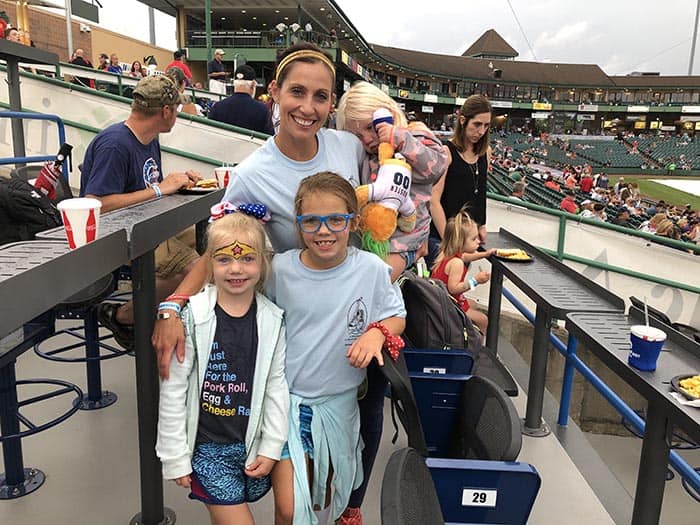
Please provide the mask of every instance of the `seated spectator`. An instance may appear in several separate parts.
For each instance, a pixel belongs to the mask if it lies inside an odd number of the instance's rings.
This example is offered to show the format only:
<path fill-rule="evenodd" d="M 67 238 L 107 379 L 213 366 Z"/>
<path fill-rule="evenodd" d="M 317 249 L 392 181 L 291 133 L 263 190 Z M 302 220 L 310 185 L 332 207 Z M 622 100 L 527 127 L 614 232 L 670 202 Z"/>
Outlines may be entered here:
<path fill-rule="evenodd" d="M 544 184 L 545 187 L 552 189 L 556 191 L 560 191 L 560 185 L 555 182 L 552 176 L 553 175 L 547 175 Z"/>
<path fill-rule="evenodd" d="M 580 190 L 586 194 L 590 193 L 590 192 L 593 187 L 593 179 L 590 173 L 586 172 L 583 176 L 580 181 Z"/>
<path fill-rule="evenodd" d="M 677 225 L 671 220 L 666 218 L 659 221 L 656 226 L 656 235 L 676 240 L 681 240 L 681 232 Z"/>
<path fill-rule="evenodd" d="M 565 190 L 565 196 L 560 203 L 559 208 L 562 210 L 572 214 L 576 214 L 578 210 L 578 207 L 575 201 L 574 191 L 569 190 Z"/>
<path fill-rule="evenodd" d="M 75 50 L 72 58 L 69 63 L 79 66 L 89 68 L 93 67 L 89 60 L 85 59 L 83 49 L 79 48 Z M 74 76 L 72 82 L 73 84 L 80 85 L 86 87 L 93 87 L 92 79 L 86 77 L 82 77 Z"/>
<path fill-rule="evenodd" d="M 595 218 L 603 222 L 607 222 L 607 214 L 605 210 L 605 204 L 601 203 L 594 203 L 593 206 L 593 211 L 595 215 L 594 218 Z"/>
<path fill-rule="evenodd" d="M 210 119 L 247 129 L 273 135 L 274 129 L 269 109 L 265 104 L 253 98 L 257 89 L 256 72 L 251 66 L 245 64 L 238 67 L 234 73 L 234 93 L 229 97 L 220 101 L 214 105 L 209 114 Z"/>
<path fill-rule="evenodd" d="M 629 221 L 630 216 L 630 212 L 626 210 L 621 210 L 618 214 L 616 218 L 612 220 L 612 224 L 625 227 L 630 227 L 631 225 Z"/>
<path fill-rule="evenodd" d="M 6 40 L 21 44 L 21 36 L 17 28 L 12 27 L 8 27 L 5 31 L 5 35 L 4 36 Z"/>
<path fill-rule="evenodd" d="M 593 210 L 593 203 L 590 199 L 586 199 L 581 202 L 581 207 L 580 216 L 584 218 L 592 218 L 596 216 Z"/>
<path fill-rule="evenodd" d="M 122 70 L 119 61 L 118 57 L 114 52 L 109 59 L 109 66 L 107 67 L 107 71 L 118 75 L 122 75 Z"/>
<path fill-rule="evenodd" d="M 166 71 L 173 67 L 176 67 L 182 70 L 185 76 L 187 86 L 191 85 L 192 79 L 192 75 L 191 71 L 189 67 L 186 63 L 185 51 L 181 50 L 176 50 L 173 54 L 173 60 L 165 67 L 165 71 Z"/>
<path fill-rule="evenodd" d="M 184 93 L 186 86 L 186 80 L 184 74 L 181 69 L 174 67 L 167 70 L 165 74 L 170 78 L 177 87 L 181 95 L 182 101 L 177 107 L 177 111 L 180 112 L 192 115 L 203 116 L 203 111 L 201 106 L 192 102 L 189 97 L 184 95 Z"/>
<path fill-rule="evenodd" d="M 177 192 L 180 188 L 189 187 L 202 177 L 195 171 L 173 173 L 163 176 L 159 135 L 170 131 L 175 123 L 177 105 L 180 101 L 180 95 L 176 87 L 165 75 L 147 77 L 139 81 L 134 91 L 130 114 L 125 121 L 116 123 L 97 134 L 86 149 L 81 177 L 80 197 L 93 197 L 101 201 L 103 213 L 109 211 L 159 198 Z M 156 294 L 159 302 L 174 290 L 197 258 L 196 253 L 181 236 L 162 242 L 156 250 Z M 134 320 L 133 301 L 120 305 L 109 303 L 102 303 L 97 314 L 101 324 L 113 332 L 118 343 L 126 349 L 133 349 L 133 326 Z"/>
<path fill-rule="evenodd" d="M 566 177 L 565 182 L 565 186 L 570 189 L 575 189 L 578 183 L 578 180 L 575 173 L 572 172 Z"/>
<path fill-rule="evenodd" d="M 512 190 L 512 194 L 511 192 L 510 198 L 521 200 L 525 200 L 524 195 L 525 183 L 521 181 L 513 182 Z"/>
<path fill-rule="evenodd" d="M 131 66 L 130 73 L 129 71 L 129 76 L 140 79 L 141 78 L 145 76 L 145 72 L 140 62 L 138 61 L 134 61 Z"/>
<path fill-rule="evenodd" d="M 109 57 L 106 53 L 101 53 L 98 58 L 99 62 L 97 68 L 98 70 L 105 71 L 108 69 L 109 65 Z"/>

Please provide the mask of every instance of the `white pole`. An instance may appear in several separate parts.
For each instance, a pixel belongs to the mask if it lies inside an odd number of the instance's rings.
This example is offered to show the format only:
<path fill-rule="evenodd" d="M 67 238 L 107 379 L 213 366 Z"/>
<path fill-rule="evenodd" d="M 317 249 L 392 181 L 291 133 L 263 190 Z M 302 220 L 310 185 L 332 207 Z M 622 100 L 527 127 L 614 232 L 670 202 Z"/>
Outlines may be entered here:
<path fill-rule="evenodd" d="M 66 19 L 67 29 L 67 36 L 68 60 L 72 59 L 73 53 L 73 44 L 72 23 L 72 19 L 71 0 L 65 0 Z"/>
<path fill-rule="evenodd" d="M 700 16 L 700 0 L 698 0 L 697 3 L 695 20 L 693 34 L 691 47 L 691 51 L 688 69 L 688 75 L 691 77 L 693 69 L 694 59 L 697 37 L 698 28 L 698 24 Z"/>

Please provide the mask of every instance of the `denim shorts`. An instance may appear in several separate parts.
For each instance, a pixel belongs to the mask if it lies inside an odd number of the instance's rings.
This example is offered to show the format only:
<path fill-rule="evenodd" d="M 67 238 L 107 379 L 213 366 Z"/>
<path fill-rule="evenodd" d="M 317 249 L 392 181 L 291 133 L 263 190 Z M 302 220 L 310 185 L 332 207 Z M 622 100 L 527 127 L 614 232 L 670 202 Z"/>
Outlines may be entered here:
<path fill-rule="evenodd" d="M 406 264 L 405 269 L 406 270 L 410 269 L 414 264 L 416 260 L 416 256 L 417 252 L 418 251 L 414 250 L 403 252 L 397 252 L 404 260 Z"/>
<path fill-rule="evenodd" d="M 271 483 L 269 475 L 261 478 L 252 478 L 245 474 L 246 449 L 244 443 L 225 444 L 213 443 L 199 443 L 195 448 L 192 460 L 193 469 L 190 498 L 198 500 L 211 505 L 234 505 L 256 501 L 263 497 L 271 488 Z"/>
<path fill-rule="evenodd" d="M 312 408 L 306 405 L 300 405 L 299 421 L 302 446 L 305 454 L 311 459 L 313 459 L 313 449 L 314 451 L 311 429 L 311 422 L 313 413 Z M 290 455 L 288 445 L 286 442 L 281 453 L 280 460 L 290 459 Z"/>

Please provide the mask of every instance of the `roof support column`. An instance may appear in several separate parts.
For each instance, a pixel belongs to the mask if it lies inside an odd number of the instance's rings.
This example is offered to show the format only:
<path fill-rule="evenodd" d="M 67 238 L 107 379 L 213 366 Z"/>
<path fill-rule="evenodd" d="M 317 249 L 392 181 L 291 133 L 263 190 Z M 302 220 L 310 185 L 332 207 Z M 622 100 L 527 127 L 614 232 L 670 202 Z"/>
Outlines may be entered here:
<path fill-rule="evenodd" d="M 207 61 L 212 61 L 212 55 L 211 18 L 211 0 L 205 0 L 205 27 L 206 37 L 207 57 Z"/>

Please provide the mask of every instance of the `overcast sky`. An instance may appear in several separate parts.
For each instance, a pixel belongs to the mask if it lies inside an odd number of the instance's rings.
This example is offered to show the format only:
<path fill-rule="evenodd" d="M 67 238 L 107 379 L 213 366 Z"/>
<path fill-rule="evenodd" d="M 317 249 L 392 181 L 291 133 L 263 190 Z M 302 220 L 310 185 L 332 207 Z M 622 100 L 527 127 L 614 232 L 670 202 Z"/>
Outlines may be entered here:
<path fill-rule="evenodd" d="M 494 29 L 519 53 L 518 60 L 533 60 L 554 62 L 598 64 L 608 75 L 626 74 L 632 71 L 657 71 L 665 75 L 686 75 L 688 68 L 697 0 L 510 0 L 460 0 L 405 0 L 401 2 L 370 0 L 335 0 L 368 43 L 460 56 L 485 30 Z M 100 11 L 101 26 L 138 38 L 148 39 L 147 8 L 135 0 L 100 0 L 104 8 Z M 168 49 L 176 48 L 174 19 L 159 15 L 157 19 L 157 44 Z M 694 74 L 700 76 L 700 50 L 696 50 Z M 134 23 L 139 19 L 145 20 L 143 25 Z"/>

